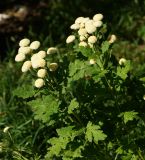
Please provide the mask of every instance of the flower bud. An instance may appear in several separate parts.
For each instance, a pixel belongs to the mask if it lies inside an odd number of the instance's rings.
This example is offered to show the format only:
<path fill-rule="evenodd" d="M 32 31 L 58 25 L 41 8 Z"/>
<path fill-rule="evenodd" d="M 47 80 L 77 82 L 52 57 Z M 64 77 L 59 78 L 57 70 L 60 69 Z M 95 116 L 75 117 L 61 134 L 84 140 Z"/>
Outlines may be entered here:
<path fill-rule="evenodd" d="M 49 49 L 48 47 L 47 54 L 54 54 L 58 52 L 58 49 L 54 47 L 50 47 Z"/>
<path fill-rule="evenodd" d="M 94 21 L 101 21 L 103 19 L 103 15 L 99 13 L 99 14 L 94 15 L 93 18 Z"/>
<path fill-rule="evenodd" d="M 93 59 L 90 59 L 89 63 L 92 65 L 96 63 L 97 62 Z"/>
<path fill-rule="evenodd" d="M 76 24 L 79 24 L 83 22 L 84 18 L 85 17 L 78 17 L 75 21 Z"/>
<path fill-rule="evenodd" d="M 40 46 L 40 42 L 38 41 L 34 41 L 30 44 L 30 48 L 33 50 L 35 50 L 39 48 Z"/>
<path fill-rule="evenodd" d="M 72 35 L 68 36 L 68 38 L 66 39 L 66 43 L 71 43 L 75 40 L 75 36 L 73 35 Z"/>
<path fill-rule="evenodd" d="M 116 39 L 116 35 L 111 35 L 109 42 L 111 44 L 115 42 L 117 38 Z"/>
<path fill-rule="evenodd" d="M 52 71 L 56 71 L 58 67 L 58 64 L 56 63 L 51 63 L 49 66 L 49 70 Z"/>
<path fill-rule="evenodd" d="M 79 46 L 87 47 L 89 45 L 85 42 L 83 41 L 79 43 Z"/>
<path fill-rule="evenodd" d="M 121 58 L 119 61 L 120 66 L 121 65 L 124 65 L 126 63 L 126 59 L 125 58 Z"/>
<path fill-rule="evenodd" d="M 31 53 L 31 48 L 29 47 L 20 47 L 18 51 L 18 53 L 28 54 Z"/>
<path fill-rule="evenodd" d="M 42 59 L 46 57 L 46 52 L 44 51 L 40 51 L 37 53 L 38 57 L 42 58 Z"/>
<path fill-rule="evenodd" d="M 96 21 L 92 24 L 96 27 L 101 27 L 103 23 L 102 21 Z"/>
<path fill-rule="evenodd" d="M 97 39 L 96 36 L 91 36 L 88 38 L 88 42 L 92 44 L 96 43 Z"/>
<path fill-rule="evenodd" d="M 41 78 L 44 78 L 45 77 L 47 72 L 46 69 L 39 69 L 37 73 L 37 76 Z"/>
<path fill-rule="evenodd" d="M 76 30 L 80 28 L 80 25 L 77 23 L 72 25 L 69 27 L 73 30 Z"/>
<path fill-rule="evenodd" d="M 32 65 L 31 61 L 25 61 L 22 67 L 22 72 L 26 72 L 30 69 Z"/>
<path fill-rule="evenodd" d="M 4 128 L 3 131 L 5 133 L 7 133 L 10 127 L 8 127 L 8 126 Z"/>
<path fill-rule="evenodd" d="M 20 48 L 21 47 L 25 47 L 29 45 L 30 44 L 30 40 L 26 38 L 22 39 L 19 43 Z"/>
<path fill-rule="evenodd" d="M 44 86 L 44 80 L 40 78 L 36 80 L 34 85 L 36 86 L 34 87 L 40 88 Z"/>
<path fill-rule="evenodd" d="M 20 62 L 24 60 L 25 58 L 25 54 L 21 53 L 20 53 L 16 55 L 15 60 L 16 62 Z"/>

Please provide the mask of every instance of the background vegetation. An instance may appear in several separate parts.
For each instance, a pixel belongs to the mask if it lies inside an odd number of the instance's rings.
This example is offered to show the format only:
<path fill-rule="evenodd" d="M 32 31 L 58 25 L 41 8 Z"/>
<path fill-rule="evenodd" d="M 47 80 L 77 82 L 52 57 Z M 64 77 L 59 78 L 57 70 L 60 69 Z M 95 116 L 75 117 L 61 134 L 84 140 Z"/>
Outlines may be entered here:
<path fill-rule="evenodd" d="M 117 58 L 124 57 L 133 60 L 134 74 L 139 77 L 145 75 L 145 4 L 145 0 L 127 0 L 129 1 L 121 0 L 77 0 L 49 0 L 25 1 L 21 2 L 17 0 L 6 0 L 0 2 L 0 13 L 7 13 L 12 17 L 7 21 L 1 24 L 0 22 L 0 76 L 0 159 L 8 160 L 13 159 L 19 160 L 36 159 L 42 159 L 46 153 L 46 149 L 48 148 L 47 140 L 50 135 L 48 135 L 49 127 L 34 119 L 33 113 L 30 107 L 25 102 L 18 100 L 19 99 L 13 95 L 14 91 L 17 87 L 29 82 L 29 77 L 26 78 L 18 69 L 19 65 L 14 62 L 14 58 L 17 53 L 18 45 L 18 41 L 24 37 L 40 40 L 43 44 L 44 49 L 53 46 L 58 46 L 62 48 L 65 44 L 65 39 L 70 32 L 69 27 L 77 16 L 87 16 L 91 17 L 96 13 L 102 13 L 105 17 L 104 21 L 109 25 L 109 32 L 117 35 L 118 39 L 113 48 L 113 53 Z M 27 13 L 25 17 L 17 16 L 18 12 L 21 7 L 27 7 Z M 2 131 L 6 126 L 10 127 L 7 134 Z M 145 147 L 145 139 L 143 137 L 141 148 Z M 140 92 L 144 95 L 144 89 Z M 133 88 L 137 86 L 132 86 Z"/>

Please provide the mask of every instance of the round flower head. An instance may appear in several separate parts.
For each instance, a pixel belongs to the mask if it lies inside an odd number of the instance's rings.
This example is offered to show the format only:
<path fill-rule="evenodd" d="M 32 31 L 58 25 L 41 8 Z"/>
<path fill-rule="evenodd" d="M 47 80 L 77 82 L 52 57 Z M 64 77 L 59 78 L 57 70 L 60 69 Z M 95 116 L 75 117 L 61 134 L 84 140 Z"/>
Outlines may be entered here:
<path fill-rule="evenodd" d="M 50 47 L 49 49 L 48 47 L 47 54 L 54 54 L 58 52 L 58 49 L 54 47 Z"/>
<path fill-rule="evenodd" d="M 34 85 L 36 86 L 34 87 L 40 88 L 44 86 L 44 80 L 40 78 L 36 80 Z"/>
<path fill-rule="evenodd" d="M 24 60 L 25 58 L 25 54 L 21 53 L 20 53 L 16 55 L 15 60 L 16 62 L 20 62 Z"/>
<path fill-rule="evenodd" d="M 115 35 L 111 35 L 109 42 L 111 44 L 115 42 L 117 38 L 116 37 Z"/>
<path fill-rule="evenodd" d="M 49 70 L 52 71 L 56 71 L 58 67 L 58 64 L 56 63 L 51 63 L 49 66 Z"/>
<path fill-rule="evenodd" d="M 96 27 L 101 27 L 103 23 L 102 21 L 96 21 L 92 24 Z"/>
<path fill-rule="evenodd" d="M 39 48 L 40 46 L 40 42 L 38 41 L 34 41 L 30 44 L 30 48 L 33 50 L 35 50 Z"/>
<path fill-rule="evenodd" d="M 75 40 L 75 36 L 73 35 L 72 35 L 68 36 L 68 38 L 66 39 L 66 43 L 71 43 Z"/>
<path fill-rule="evenodd" d="M 45 77 L 47 72 L 46 69 L 39 69 L 37 73 L 37 76 L 41 78 L 44 78 Z"/>
<path fill-rule="evenodd" d="M 77 23 L 72 25 L 69 27 L 73 30 L 76 30 L 80 28 L 80 25 Z"/>
<path fill-rule="evenodd" d="M 92 44 L 96 43 L 97 39 L 96 36 L 91 36 L 88 38 L 88 42 Z"/>
<path fill-rule="evenodd" d="M 21 47 L 25 47 L 29 45 L 30 44 L 30 40 L 26 38 L 22 39 L 19 43 L 20 48 Z"/>
<path fill-rule="evenodd" d="M 30 47 L 20 47 L 18 51 L 18 53 L 28 54 L 32 52 L 31 51 Z"/>
<path fill-rule="evenodd" d="M 90 59 L 89 63 L 92 65 L 96 63 L 97 62 L 93 59 Z"/>
<path fill-rule="evenodd" d="M 126 63 L 126 59 L 125 58 L 121 58 L 119 61 L 120 66 L 121 65 L 124 65 Z"/>
<path fill-rule="evenodd" d="M 85 17 L 79 17 L 75 20 L 76 21 L 74 22 L 79 24 L 83 22 L 84 18 Z"/>
<path fill-rule="evenodd" d="M 83 41 L 79 43 L 79 46 L 87 47 L 89 45 L 85 42 Z"/>
<path fill-rule="evenodd" d="M 143 100 L 145 100 L 145 95 L 143 95 Z"/>
<path fill-rule="evenodd" d="M 32 67 L 35 69 L 40 67 L 44 68 L 42 67 L 45 67 L 46 63 L 47 62 L 43 59 L 37 56 L 39 55 L 36 54 L 31 57 Z"/>
<path fill-rule="evenodd" d="M 90 34 L 94 33 L 96 31 L 96 27 L 91 23 L 86 23 L 85 27 L 86 31 Z"/>
<path fill-rule="evenodd" d="M 31 61 L 25 61 L 22 67 L 22 72 L 27 72 L 29 69 L 30 71 L 30 69 L 32 65 Z"/>
<path fill-rule="evenodd" d="M 46 56 L 46 52 L 44 51 L 40 51 L 37 53 L 38 57 L 43 58 L 47 57 Z"/>
<path fill-rule="evenodd" d="M 78 33 L 81 37 L 82 36 L 86 35 L 87 33 L 86 29 L 82 28 L 78 31 Z"/>
<path fill-rule="evenodd" d="M 103 15 L 99 13 L 99 14 L 94 15 L 93 18 L 94 21 L 101 21 L 103 19 Z"/>

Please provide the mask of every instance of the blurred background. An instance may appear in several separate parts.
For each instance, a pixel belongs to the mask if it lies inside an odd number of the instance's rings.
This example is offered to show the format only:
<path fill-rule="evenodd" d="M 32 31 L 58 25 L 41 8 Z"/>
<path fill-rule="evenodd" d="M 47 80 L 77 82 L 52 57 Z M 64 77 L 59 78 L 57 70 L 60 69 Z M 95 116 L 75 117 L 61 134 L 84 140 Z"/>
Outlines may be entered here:
<path fill-rule="evenodd" d="M 104 16 L 104 23 L 107 23 L 108 27 L 108 32 L 117 35 L 117 41 L 114 45 L 113 49 L 113 53 L 117 58 L 124 57 L 133 60 L 134 66 L 134 70 L 138 75 L 145 74 L 145 0 L 71 0 L 18 0 L 0 0 L 0 159 L 6 159 L 10 160 L 13 157 L 20 160 L 18 157 L 20 156 L 22 160 L 34 159 L 36 160 L 38 155 L 45 155 L 47 146 L 46 140 L 48 139 L 47 134 L 48 128 L 39 122 L 34 120 L 32 111 L 24 102 L 18 102 L 17 98 L 13 96 L 13 91 L 23 83 L 24 83 L 25 77 L 21 76 L 20 66 L 18 70 L 18 64 L 14 63 L 14 58 L 17 53 L 18 45 L 19 41 L 25 37 L 26 37 L 32 40 L 39 40 L 42 44 L 43 48 L 47 49 L 48 47 L 55 46 L 64 47 L 66 37 L 70 34 L 70 25 L 74 23 L 75 19 L 80 16 L 88 17 L 92 18 L 93 15 L 97 13 L 102 13 Z M 10 135 L 6 135 L 1 131 L 8 126 L 13 129 Z"/>

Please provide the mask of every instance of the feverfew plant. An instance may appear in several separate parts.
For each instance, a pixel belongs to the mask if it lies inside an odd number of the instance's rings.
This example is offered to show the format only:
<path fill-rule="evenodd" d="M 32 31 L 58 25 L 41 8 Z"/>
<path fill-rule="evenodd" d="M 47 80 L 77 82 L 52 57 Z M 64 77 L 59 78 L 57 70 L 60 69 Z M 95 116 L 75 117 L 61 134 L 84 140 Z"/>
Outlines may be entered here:
<path fill-rule="evenodd" d="M 55 47 L 51 47 L 46 51 L 38 51 L 41 42 L 35 41 L 30 44 L 30 40 L 26 39 L 21 40 L 19 44 L 20 48 L 15 60 L 18 62 L 24 61 L 22 68 L 22 72 L 30 72 L 35 81 L 34 82 L 34 89 L 18 88 L 14 92 L 16 96 L 23 98 L 32 109 L 34 111 L 35 119 L 42 121 L 45 125 L 49 126 L 48 134 L 49 138 L 47 142 L 49 146 L 48 151 L 45 156 L 46 160 L 56 159 L 71 160 L 75 159 L 92 160 L 110 160 L 115 159 L 128 160 L 132 159 L 137 160 L 145 158 L 144 148 L 141 143 L 145 136 L 144 132 L 145 126 L 143 115 L 144 105 L 145 81 L 145 77 L 137 77 L 132 70 L 132 61 L 122 58 L 118 61 L 112 53 L 112 48 L 113 44 L 116 40 L 116 35 L 107 35 L 107 25 L 103 23 L 103 16 L 101 13 L 94 15 L 92 19 L 85 17 L 78 17 L 70 27 L 72 33 L 65 39 L 68 46 L 65 51 L 62 52 Z M 31 83 L 28 87 L 32 88 Z"/>

